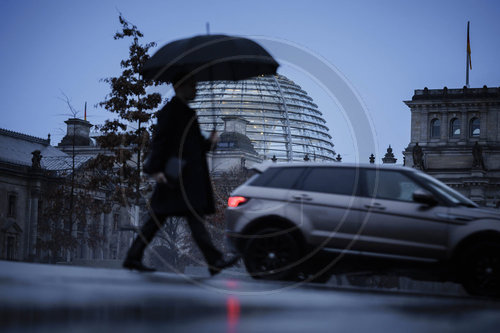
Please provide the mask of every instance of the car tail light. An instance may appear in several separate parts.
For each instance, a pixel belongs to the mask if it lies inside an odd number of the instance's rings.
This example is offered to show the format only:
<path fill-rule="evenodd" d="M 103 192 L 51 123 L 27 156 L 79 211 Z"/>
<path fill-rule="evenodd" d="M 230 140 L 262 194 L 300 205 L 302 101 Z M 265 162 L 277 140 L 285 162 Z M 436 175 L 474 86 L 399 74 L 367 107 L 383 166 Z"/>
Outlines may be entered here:
<path fill-rule="evenodd" d="M 239 205 L 244 203 L 248 201 L 248 199 L 244 197 L 240 196 L 235 196 L 233 197 L 229 197 L 228 200 L 228 207 L 238 207 Z"/>

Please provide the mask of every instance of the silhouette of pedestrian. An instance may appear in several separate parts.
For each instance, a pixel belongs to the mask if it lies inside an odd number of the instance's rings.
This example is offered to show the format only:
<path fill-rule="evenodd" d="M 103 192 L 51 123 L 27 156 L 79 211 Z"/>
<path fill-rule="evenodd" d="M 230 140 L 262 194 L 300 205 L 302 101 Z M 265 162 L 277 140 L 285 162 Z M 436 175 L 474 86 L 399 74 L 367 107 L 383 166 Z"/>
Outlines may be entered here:
<path fill-rule="evenodd" d="M 205 153 L 213 147 L 218 139 L 214 131 L 208 140 L 202 136 L 195 111 L 189 107 L 187 103 L 196 97 L 196 81 L 180 73 L 173 81 L 176 95 L 158 112 L 158 121 L 153 137 L 150 154 L 144 166 L 144 171 L 155 179 L 157 183 L 151 199 L 151 208 L 152 212 L 131 246 L 123 264 L 125 268 L 143 271 L 155 271 L 141 263 L 144 251 L 168 216 L 182 216 L 186 218 L 194 240 L 201 251 L 209 267 L 209 271 L 212 276 L 218 273 L 223 269 L 235 264 L 239 258 L 235 256 L 229 259 L 224 259 L 223 255 L 213 244 L 202 220 L 203 215 L 215 212 L 213 195 Z M 166 166 L 170 167 L 174 159 L 173 168 L 181 168 L 179 180 L 168 178 L 169 172 L 165 170 Z"/>

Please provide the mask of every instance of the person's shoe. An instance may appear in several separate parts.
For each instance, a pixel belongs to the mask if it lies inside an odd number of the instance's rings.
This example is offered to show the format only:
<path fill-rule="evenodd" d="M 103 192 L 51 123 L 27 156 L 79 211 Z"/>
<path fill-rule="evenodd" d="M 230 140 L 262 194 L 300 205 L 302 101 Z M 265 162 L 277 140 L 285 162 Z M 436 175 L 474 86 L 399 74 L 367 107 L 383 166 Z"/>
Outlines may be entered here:
<path fill-rule="evenodd" d="M 137 260 L 126 259 L 123 263 L 123 265 L 122 266 L 127 269 L 140 271 L 141 272 L 152 272 L 157 271 L 153 268 L 148 267 L 144 265 L 143 265 L 141 261 Z"/>
<path fill-rule="evenodd" d="M 220 273 L 223 269 L 230 267 L 237 263 L 237 262 L 240 258 L 241 257 L 237 255 L 227 259 L 221 258 L 217 260 L 216 260 L 214 264 L 210 265 L 209 270 L 211 276 L 213 276 Z"/>

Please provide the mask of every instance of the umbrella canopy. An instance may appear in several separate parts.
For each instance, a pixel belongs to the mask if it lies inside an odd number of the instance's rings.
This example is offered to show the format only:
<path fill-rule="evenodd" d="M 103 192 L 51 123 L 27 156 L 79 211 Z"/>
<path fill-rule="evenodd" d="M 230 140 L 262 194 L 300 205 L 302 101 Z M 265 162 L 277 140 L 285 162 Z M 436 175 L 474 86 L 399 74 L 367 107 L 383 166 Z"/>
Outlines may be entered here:
<path fill-rule="evenodd" d="M 202 35 L 175 41 L 164 46 L 155 53 L 151 58 L 147 60 L 141 72 L 144 78 L 158 81 L 169 82 L 179 79 L 179 75 L 191 76 L 197 81 L 230 80 L 241 80 L 260 75 L 276 74 L 276 70 L 279 65 L 267 51 L 255 42 L 246 38 L 221 35 Z"/>

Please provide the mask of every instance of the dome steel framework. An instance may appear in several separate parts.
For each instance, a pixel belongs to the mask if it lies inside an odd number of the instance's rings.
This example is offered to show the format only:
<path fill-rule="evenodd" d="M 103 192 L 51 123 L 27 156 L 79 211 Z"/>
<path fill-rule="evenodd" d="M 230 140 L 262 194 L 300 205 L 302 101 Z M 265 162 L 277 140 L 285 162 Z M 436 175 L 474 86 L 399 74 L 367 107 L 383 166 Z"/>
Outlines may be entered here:
<path fill-rule="evenodd" d="M 255 149 L 263 159 L 270 159 L 274 156 L 280 161 L 302 161 L 307 155 L 310 160 L 323 161 L 334 161 L 335 154 L 326 123 L 312 98 L 299 86 L 289 79 L 281 75 L 274 76 L 264 76 L 241 81 L 229 81 L 199 82 L 196 99 L 190 103 L 191 107 L 197 111 L 200 126 L 205 132 L 214 129 L 214 122 L 217 131 L 221 133 L 224 129 L 223 116 L 236 116 L 241 117 L 248 121 L 246 134 L 250 139 Z"/>

